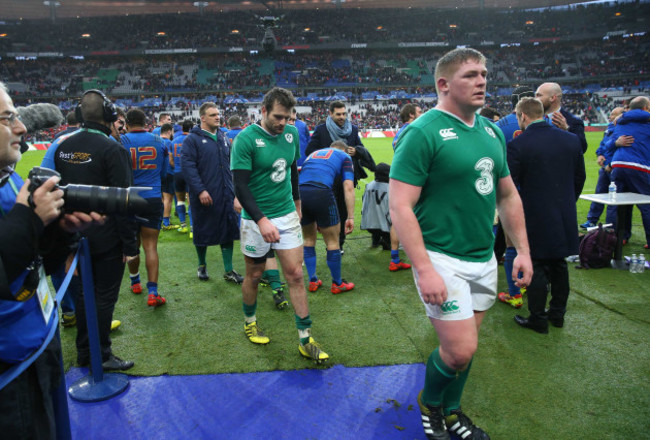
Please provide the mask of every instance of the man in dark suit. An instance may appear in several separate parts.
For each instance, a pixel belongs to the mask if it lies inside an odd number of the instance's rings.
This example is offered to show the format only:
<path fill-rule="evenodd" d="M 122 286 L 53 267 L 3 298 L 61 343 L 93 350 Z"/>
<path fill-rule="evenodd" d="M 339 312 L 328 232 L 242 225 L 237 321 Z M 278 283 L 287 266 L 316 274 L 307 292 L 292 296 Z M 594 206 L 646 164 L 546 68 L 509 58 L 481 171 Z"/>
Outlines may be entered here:
<path fill-rule="evenodd" d="M 578 137 L 581 144 L 581 152 L 586 152 L 588 146 L 584 132 L 584 122 L 561 107 L 562 90 L 559 84 L 548 82 L 539 86 L 534 96 L 541 101 L 544 107 L 545 120 L 559 128 L 574 134 Z"/>
<path fill-rule="evenodd" d="M 325 123 L 316 127 L 305 150 L 306 157 L 317 150 L 330 147 L 333 141 L 341 140 L 349 146 L 346 151 L 352 158 L 354 170 L 354 186 L 356 187 L 358 180 L 368 177 L 363 168 L 367 168 L 371 171 L 375 172 L 375 162 L 368 151 L 362 144 L 359 134 L 358 127 L 349 120 L 345 104 L 341 101 L 333 101 L 329 107 L 329 115 Z M 341 220 L 341 232 L 339 238 L 341 249 L 343 255 L 343 244 L 345 240 L 345 220 L 348 216 L 341 179 L 336 179 L 333 189 Z"/>
<path fill-rule="evenodd" d="M 534 273 L 527 291 L 530 316 L 526 318 L 516 314 L 515 321 L 521 326 L 542 333 L 548 333 L 548 322 L 557 327 L 563 326 L 569 292 L 569 278 L 565 257 L 577 254 L 578 244 L 576 202 L 583 188 L 586 176 L 583 154 L 578 137 L 545 122 L 543 104 L 536 98 L 524 98 L 516 105 L 516 114 L 523 133 L 507 144 L 508 163 L 513 180 L 519 189 L 523 205 Z M 550 310 L 545 310 L 549 284 L 551 288 Z"/>

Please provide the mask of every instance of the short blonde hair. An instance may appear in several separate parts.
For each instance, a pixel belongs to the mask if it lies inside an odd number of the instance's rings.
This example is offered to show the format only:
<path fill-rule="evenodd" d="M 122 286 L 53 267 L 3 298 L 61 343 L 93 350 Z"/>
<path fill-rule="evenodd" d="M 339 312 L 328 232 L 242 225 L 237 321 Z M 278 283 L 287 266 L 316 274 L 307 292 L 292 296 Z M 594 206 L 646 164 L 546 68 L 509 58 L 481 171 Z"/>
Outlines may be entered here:
<path fill-rule="evenodd" d="M 539 99 L 530 97 L 525 97 L 520 99 L 515 108 L 515 112 L 518 117 L 524 114 L 533 119 L 541 119 L 544 115 L 544 107 L 542 103 Z"/>
<path fill-rule="evenodd" d="M 436 64 L 434 77 L 435 79 L 437 93 L 439 94 L 438 87 L 438 79 L 441 77 L 450 77 L 457 71 L 460 65 L 470 60 L 475 61 L 482 64 L 486 64 L 487 61 L 484 55 L 480 52 L 474 49 L 468 48 L 458 48 L 446 53 L 440 58 Z"/>

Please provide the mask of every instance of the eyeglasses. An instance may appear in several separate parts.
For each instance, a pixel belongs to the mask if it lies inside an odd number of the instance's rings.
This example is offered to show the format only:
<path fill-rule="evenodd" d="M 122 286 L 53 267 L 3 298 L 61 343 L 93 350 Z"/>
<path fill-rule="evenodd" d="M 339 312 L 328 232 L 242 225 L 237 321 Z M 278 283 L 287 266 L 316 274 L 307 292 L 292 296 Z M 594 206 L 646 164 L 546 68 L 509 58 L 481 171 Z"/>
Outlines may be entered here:
<path fill-rule="evenodd" d="M 21 116 L 17 113 L 15 112 L 8 115 L 4 115 L 0 116 L 0 121 L 2 121 L 4 125 L 9 126 L 13 126 L 17 121 L 21 121 L 22 123 L 22 119 Z"/>

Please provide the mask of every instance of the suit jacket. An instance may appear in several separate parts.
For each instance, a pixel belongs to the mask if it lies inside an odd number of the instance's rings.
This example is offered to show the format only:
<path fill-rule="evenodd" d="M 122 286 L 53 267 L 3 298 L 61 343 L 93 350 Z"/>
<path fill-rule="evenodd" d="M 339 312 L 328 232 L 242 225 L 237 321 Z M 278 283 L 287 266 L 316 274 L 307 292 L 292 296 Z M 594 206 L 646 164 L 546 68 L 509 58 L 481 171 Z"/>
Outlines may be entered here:
<path fill-rule="evenodd" d="M 586 151 L 588 146 L 585 135 L 584 128 L 584 124 L 582 120 L 560 107 L 560 112 L 565 118 L 568 124 L 568 132 L 575 134 L 579 138 L 583 155 Z"/>
<path fill-rule="evenodd" d="M 507 144 L 508 163 L 512 177 L 519 190 L 522 200 L 532 259 L 555 259 L 577 254 L 578 244 L 576 202 L 582 191 L 586 177 L 583 153 L 577 136 L 542 121 L 529 125 L 522 134 Z"/>
<path fill-rule="evenodd" d="M 362 145 L 357 126 L 352 125 L 352 130 L 350 134 L 344 141 L 349 146 L 354 146 L 356 150 L 356 154 L 352 157 L 354 169 L 354 185 L 356 186 L 359 179 L 367 178 L 367 175 L 363 169 L 363 166 L 374 172 L 376 165 L 369 151 Z M 321 124 L 316 127 L 306 148 L 304 156 L 308 156 L 315 151 L 324 148 L 329 148 L 333 141 L 327 129 L 326 124 Z"/>

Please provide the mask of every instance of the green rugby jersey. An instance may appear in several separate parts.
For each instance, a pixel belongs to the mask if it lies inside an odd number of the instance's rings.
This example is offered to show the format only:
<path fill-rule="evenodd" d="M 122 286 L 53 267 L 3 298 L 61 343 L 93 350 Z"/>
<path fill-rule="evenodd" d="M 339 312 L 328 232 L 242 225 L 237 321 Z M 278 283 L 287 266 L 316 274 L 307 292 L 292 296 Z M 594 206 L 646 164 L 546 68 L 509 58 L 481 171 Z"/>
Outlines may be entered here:
<path fill-rule="evenodd" d="M 287 125 L 282 134 L 274 136 L 270 134 L 257 124 L 252 124 L 239 133 L 235 139 L 231 154 L 231 170 L 251 170 L 251 175 L 249 187 L 258 206 L 268 219 L 285 216 L 296 209 L 292 194 L 291 175 L 291 166 L 300 155 L 299 137 L 297 129 L 293 126 Z M 252 219 L 244 209 L 241 215 L 246 219 Z"/>
<path fill-rule="evenodd" d="M 417 119 L 405 129 L 398 140 L 390 173 L 390 178 L 422 188 L 421 196 L 413 209 L 422 230 L 425 245 L 428 250 L 439 252 L 465 261 L 484 262 L 492 258 L 494 237 L 492 230 L 496 201 L 496 192 L 499 179 L 509 175 L 506 157 L 506 146 L 502 132 L 490 121 L 477 115 L 473 127 L 468 126 L 455 115 L 434 108 Z"/>

